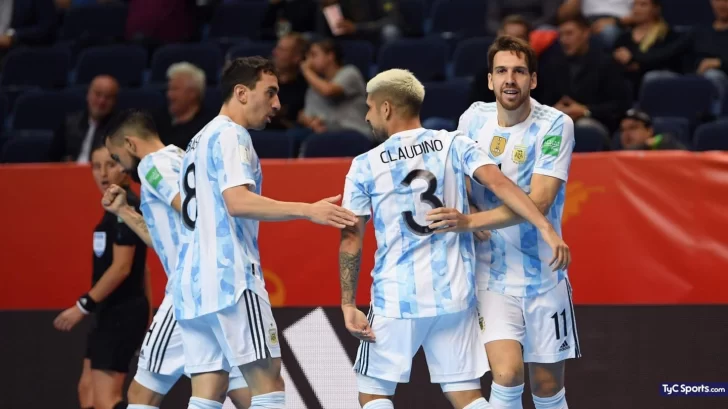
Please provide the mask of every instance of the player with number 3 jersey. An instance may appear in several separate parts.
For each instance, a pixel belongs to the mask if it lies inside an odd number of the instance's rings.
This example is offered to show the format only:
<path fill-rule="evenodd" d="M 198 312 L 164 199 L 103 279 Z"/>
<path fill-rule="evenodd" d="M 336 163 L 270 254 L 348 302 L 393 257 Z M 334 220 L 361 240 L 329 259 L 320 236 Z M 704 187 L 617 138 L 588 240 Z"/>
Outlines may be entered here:
<path fill-rule="evenodd" d="M 412 358 L 421 345 L 424 349 L 433 383 L 439 383 L 455 408 L 479 409 L 491 407 L 480 393 L 480 378 L 488 369 L 487 359 L 480 340 L 476 307 L 474 264 L 474 239 L 471 233 L 435 235 L 424 217 L 428 210 L 445 206 L 458 208 L 465 212 L 468 206 L 465 177 L 472 176 L 499 197 L 520 216 L 513 216 L 514 223 L 522 217 L 534 223 L 555 249 L 566 247 L 553 228 L 528 197 L 501 173 L 486 151 L 461 133 L 422 129 L 419 115 L 425 92 L 421 83 L 408 71 L 395 69 L 378 74 L 367 85 L 367 120 L 372 126 L 375 138 L 384 141 L 380 146 L 355 158 L 346 179 L 343 206 L 359 216 L 358 225 L 343 230 L 340 248 L 340 275 L 342 291 L 342 308 L 347 329 L 361 341 L 355 364 L 362 406 L 366 409 L 392 408 L 391 398 L 398 383 L 408 382 Z M 355 297 L 365 222 L 372 217 L 377 241 L 369 317 L 356 308 Z"/>

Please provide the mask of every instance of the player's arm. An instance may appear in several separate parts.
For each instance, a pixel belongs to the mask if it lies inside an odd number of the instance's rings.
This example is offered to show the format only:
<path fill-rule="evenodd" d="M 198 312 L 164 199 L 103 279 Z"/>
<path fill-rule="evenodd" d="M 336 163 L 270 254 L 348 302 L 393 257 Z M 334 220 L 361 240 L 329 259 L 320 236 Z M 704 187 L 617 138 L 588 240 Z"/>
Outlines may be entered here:
<path fill-rule="evenodd" d="M 319 224 L 324 224 L 340 228 L 355 225 L 357 220 L 354 214 L 334 204 L 340 200 L 340 196 L 331 197 L 312 204 L 307 203 L 278 201 L 259 195 L 252 191 L 255 186 L 255 180 L 251 160 L 252 144 L 248 135 L 238 135 L 233 127 L 221 133 L 213 149 L 213 161 L 218 180 L 225 182 L 220 184 L 220 188 L 228 213 L 232 216 L 264 221 L 282 221 L 298 219 L 306 219 Z"/>
<path fill-rule="evenodd" d="M 341 294 L 341 302 L 342 306 L 351 306 L 356 308 L 356 294 L 359 276 L 365 226 L 367 218 L 365 216 L 361 216 L 355 226 L 352 226 L 342 229 L 339 253 L 339 263 Z"/>

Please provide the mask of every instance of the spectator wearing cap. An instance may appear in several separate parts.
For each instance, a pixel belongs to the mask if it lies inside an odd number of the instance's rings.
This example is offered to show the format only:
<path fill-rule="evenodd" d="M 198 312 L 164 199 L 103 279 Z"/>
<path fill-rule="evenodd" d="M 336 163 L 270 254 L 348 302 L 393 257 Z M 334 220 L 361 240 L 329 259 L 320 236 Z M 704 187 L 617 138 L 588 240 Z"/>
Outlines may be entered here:
<path fill-rule="evenodd" d="M 546 97 L 541 102 L 550 105 L 570 116 L 574 122 L 578 137 L 578 128 L 592 128 L 601 134 L 607 147 L 611 144 L 611 134 L 617 129 L 621 116 L 631 105 L 632 101 L 630 91 L 626 81 L 622 76 L 622 70 L 603 49 L 590 46 L 590 25 L 588 20 L 579 14 L 566 19 L 559 24 L 560 41 L 563 55 L 556 57 L 553 62 L 542 67 L 539 86 Z"/>
<path fill-rule="evenodd" d="M 629 150 L 685 150 L 687 149 L 676 137 L 669 133 L 665 133 L 655 134 L 651 117 L 643 111 L 635 109 L 630 109 L 626 113 L 621 121 L 620 128 L 620 138 L 622 149 Z"/>
<path fill-rule="evenodd" d="M 205 93 L 206 76 L 203 70 L 188 62 L 181 62 L 170 65 L 167 72 L 168 84 L 167 92 L 168 108 L 165 112 L 158 113 L 156 120 L 161 140 L 167 145 L 172 144 L 186 150 L 188 142 L 213 118 L 203 107 L 203 101 Z"/>

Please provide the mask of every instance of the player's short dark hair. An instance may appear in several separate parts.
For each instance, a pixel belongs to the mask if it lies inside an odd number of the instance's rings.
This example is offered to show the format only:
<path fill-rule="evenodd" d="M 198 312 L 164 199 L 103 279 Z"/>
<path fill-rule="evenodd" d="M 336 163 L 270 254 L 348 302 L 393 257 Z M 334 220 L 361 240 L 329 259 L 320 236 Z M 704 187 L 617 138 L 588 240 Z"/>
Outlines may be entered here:
<path fill-rule="evenodd" d="M 222 93 L 224 103 L 228 102 L 233 94 L 235 86 L 242 84 L 251 90 L 254 89 L 257 83 L 261 78 L 262 73 L 277 75 L 276 69 L 271 60 L 258 56 L 240 57 L 228 61 L 223 69 L 220 88 Z"/>
<path fill-rule="evenodd" d="M 113 143 L 118 144 L 122 143 L 124 135 L 133 135 L 145 139 L 158 138 L 158 132 L 154 121 L 151 115 L 144 111 L 135 109 L 128 109 L 119 113 L 112 119 L 108 125 L 105 133 L 107 138 Z"/>
<path fill-rule="evenodd" d="M 583 14 L 579 13 L 575 13 L 573 14 L 569 14 L 561 18 L 558 22 L 559 26 L 570 22 L 575 24 L 583 29 L 587 29 L 591 27 L 591 24 L 587 18 Z"/>
<path fill-rule="evenodd" d="M 532 32 L 532 26 L 529 21 L 520 15 L 515 14 L 509 15 L 504 18 L 501 23 L 501 29 L 507 25 L 519 25 L 524 26 L 528 35 Z"/>
<path fill-rule="evenodd" d="M 535 73 L 537 69 L 537 58 L 534 50 L 526 41 L 512 36 L 503 35 L 496 38 L 496 39 L 490 47 L 488 51 L 488 56 L 489 72 L 492 73 L 494 68 L 493 64 L 495 55 L 499 52 L 504 51 L 513 52 L 519 57 L 523 56 L 526 62 L 529 73 Z"/>
<path fill-rule="evenodd" d="M 311 47 L 315 45 L 319 47 L 326 53 L 333 53 L 335 61 L 339 66 L 343 65 L 343 59 L 344 55 L 343 50 L 340 44 L 335 41 L 331 39 L 321 39 L 311 43 Z"/>

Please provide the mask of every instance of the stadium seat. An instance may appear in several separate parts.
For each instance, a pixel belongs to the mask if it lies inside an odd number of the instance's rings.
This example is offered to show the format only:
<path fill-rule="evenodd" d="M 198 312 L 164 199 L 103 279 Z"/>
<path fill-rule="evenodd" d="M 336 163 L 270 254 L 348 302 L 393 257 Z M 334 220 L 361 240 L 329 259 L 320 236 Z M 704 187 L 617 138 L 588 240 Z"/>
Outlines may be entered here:
<path fill-rule="evenodd" d="M 293 145 L 291 140 L 285 131 L 274 131 L 250 131 L 250 133 L 254 148 L 259 158 L 263 159 L 286 158 L 290 158 L 292 155 Z"/>
<path fill-rule="evenodd" d="M 426 7 L 425 0 L 399 0 L 399 15 L 400 15 L 407 34 L 411 36 L 420 36 L 424 34 L 424 23 L 426 14 Z"/>
<path fill-rule="evenodd" d="M 468 95 L 470 83 L 465 80 L 457 80 L 441 83 L 425 83 L 425 97 L 421 112 L 421 118 L 425 119 L 436 117 L 449 119 L 457 121 L 460 116 L 468 107 Z"/>
<path fill-rule="evenodd" d="M 696 129 L 694 138 L 695 146 L 695 150 L 699 151 L 722 150 L 728 150 L 728 120 L 722 120 L 702 125 Z"/>
<path fill-rule="evenodd" d="M 118 92 L 116 110 L 135 109 L 145 110 L 153 113 L 165 108 L 167 103 L 166 99 L 161 92 L 151 89 L 123 89 Z"/>
<path fill-rule="evenodd" d="M 350 64 L 357 67 L 365 80 L 370 78 L 372 62 L 373 64 L 374 49 L 371 43 L 364 41 L 349 40 L 345 41 L 341 41 L 340 45 L 342 49 L 344 64 Z"/>
<path fill-rule="evenodd" d="M 21 48 L 11 51 L 4 59 L 4 64 L 0 78 L 0 86 L 9 90 L 35 87 L 44 88 L 61 88 L 66 85 L 70 68 L 70 53 L 67 49 L 59 47 L 52 48 Z"/>
<path fill-rule="evenodd" d="M 469 36 L 481 34 L 485 31 L 485 25 L 487 6 L 487 1 L 457 0 L 437 0 L 433 5 L 430 15 L 432 20 L 431 32 L 436 33 L 451 33 L 461 36 Z"/>
<path fill-rule="evenodd" d="M 457 45 L 453 55 L 454 77 L 472 77 L 488 67 L 488 50 L 493 41 L 493 37 L 476 37 L 463 40 Z"/>
<path fill-rule="evenodd" d="M 712 23 L 714 19 L 713 12 L 709 1 L 686 2 L 685 0 L 662 0 L 661 8 L 663 16 L 669 25 L 676 26 L 691 26 L 708 25 Z"/>
<path fill-rule="evenodd" d="M 683 76 L 683 77 L 653 80 L 644 84 L 640 90 L 639 107 L 654 117 L 665 116 L 682 117 L 688 119 L 692 123 L 711 113 L 715 90 L 711 82 L 704 78 L 696 76 Z"/>
<path fill-rule="evenodd" d="M 22 94 L 16 101 L 11 128 L 17 130 L 39 130 L 37 129 L 56 131 L 63 123 L 64 119 L 67 114 L 85 109 L 86 105 L 84 95 L 77 92 L 55 91 L 32 91 Z"/>
<path fill-rule="evenodd" d="M 690 121 L 685 118 L 677 117 L 655 117 L 653 120 L 653 127 L 655 134 L 665 133 L 669 133 L 678 138 L 681 142 L 687 146 L 692 146 L 692 138 L 690 130 Z"/>
<path fill-rule="evenodd" d="M 206 44 L 198 43 L 196 44 L 178 44 L 163 46 L 156 50 L 152 58 L 151 69 L 150 83 L 159 85 L 167 81 L 166 73 L 168 68 L 174 63 L 183 62 L 188 62 L 200 68 L 205 72 L 207 84 L 217 84 L 222 63 L 222 54 L 218 46 L 214 44 Z"/>
<path fill-rule="evenodd" d="M 383 71 L 394 68 L 401 68 L 410 70 L 421 81 L 440 81 L 445 79 L 446 64 L 448 57 L 448 46 L 444 40 L 437 38 L 428 38 L 426 39 L 403 39 L 388 43 L 382 46 L 379 52 L 378 59 L 378 71 Z"/>
<path fill-rule="evenodd" d="M 59 37 L 63 41 L 74 41 L 104 43 L 124 38 L 127 16 L 127 9 L 125 5 L 119 4 L 103 4 L 105 5 L 92 6 L 71 7 L 65 16 Z"/>
<path fill-rule="evenodd" d="M 229 49 L 227 55 L 227 59 L 232 59 L 240 57 L 259 56 L 269 58 L 272 56 L 272 52 L 276 44 L 273 42 L 243 42 L 245 43 L 237 44 Z"/>
<path fill-rule="evenodd" d="M 34 130 L 30 131 L 17 131 L 13 132 L 10 138 L 3 146 L 0 162 L 7 163 L 24 163 L 47 162 L 49 158 L 49 151 L 54 135 L 53 131 L 45 130 Z"/>
<path fill-rule="evenodd" d="M 319 134 L 313 134 L 307 138 L 302 147 L 303 157 L 314 158 L 319 157 L 354 157 L 366 152 L 372 148 L 373 144 L 369 138 L 355 131 L 340 131 L 338 132 L 327 132 Z"/>
<path fill-rule="evenodd" d="M 82 51 L 79 56 L 76 67 L 75 79 L 74 84 L 89 84 L 97 75 L 106 74 L 113 76 L 119 83 L 121 87 L 134 87 L 138 86 L 142 83 L 148 59 L 147 53 L 145 49 L 139 46 L 127 45 L 113 45 L 115 46 L 97 47 L 89 48 Z"/>
<path fill-rule="evenodd" d="M 2 133 L 3 128 L 4 130 L 5 121 L 8 117 L 9 103 L 7 98 L 4 94 L 0 94 L 0 133 Z"/>
<path fill-rule="evenodd" d="M 244 2 L 246 3 L 222 5 L 217 7 L 214 12 L 210 25 L 209 37 L 226 41 L 232 39 L 240 39 L 244 38 L 257 39 L 259 36 L 260 26 L 268 6 L 267 2 Z"/>
<path fill-rule="evenodd" d="M 573 153 L 599 152 L 605 150 L 606 141 L 600 132 L 588 127 L 575 127 L 575 145 Z"/>

